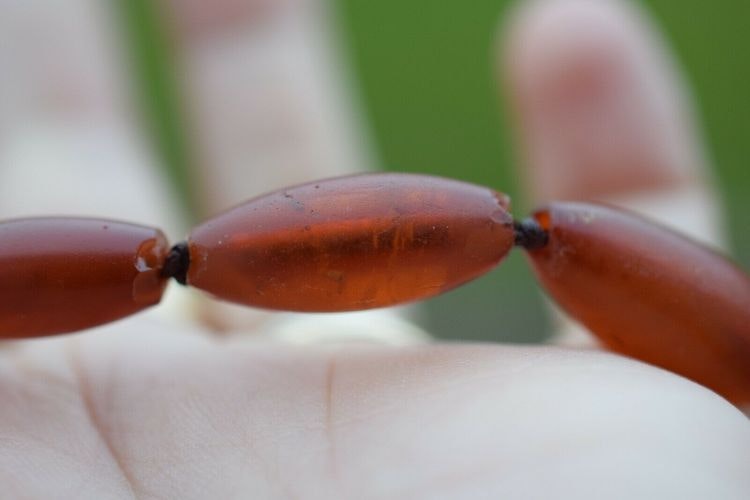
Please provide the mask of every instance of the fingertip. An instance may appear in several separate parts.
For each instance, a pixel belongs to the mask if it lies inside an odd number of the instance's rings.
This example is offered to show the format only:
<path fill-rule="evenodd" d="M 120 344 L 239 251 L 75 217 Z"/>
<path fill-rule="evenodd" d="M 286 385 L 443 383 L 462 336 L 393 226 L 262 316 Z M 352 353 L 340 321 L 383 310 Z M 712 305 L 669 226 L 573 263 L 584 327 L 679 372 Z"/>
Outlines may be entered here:
<path fill-rule="evenodd" d="M 601 197 L 631 191 L 662 189 L 693 182 L 699 177 L 704 158 L 696 147 L 684 88 L 663 43 L 652 28 L 646 16 L 630 3 L 614 0 L 537 0 L 519 4 L 513 13 L 506 33 L 503 63 L 512 102 L 519 119 L 523 151 L 528 169 L 529 187 L 537 200 Z"/>
<path fill-rule="evenodd" d="M 164 0 L 169 17 L 176 25 L 178 31 L 186 42 L 203 39 L 218 34 L 225 34 L 235 28 L 244 26 L 243 24 L 260 22 L 282 9 L 288 4 L 291 0 L 220 0 L 209 2 L 201 0 Z"/>
<path fill-rule="evenodd" d="M 711 244 L 721 244 L 723 229 L 720 212 L 696 130 L 686 87 L 666 45 L 644 12 L 633 3 L 620 0 L 533 0 L 516 4 L 504 31 L 501 64 L 518 127 L 521 147 L 522 177 L 535 203 L 567 199 L 600 201 L 626 207 Z M 576 344 L 587 337 L 580 327 L 557 313 L 558 323 L 566 338 L 576 338 Z"/>

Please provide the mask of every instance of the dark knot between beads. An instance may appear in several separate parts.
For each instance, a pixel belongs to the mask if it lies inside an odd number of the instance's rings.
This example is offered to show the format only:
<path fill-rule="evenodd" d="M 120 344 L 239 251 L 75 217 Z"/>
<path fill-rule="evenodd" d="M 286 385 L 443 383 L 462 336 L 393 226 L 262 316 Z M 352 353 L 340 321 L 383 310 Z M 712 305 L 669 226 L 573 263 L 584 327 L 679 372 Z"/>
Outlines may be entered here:
<path fill-rule="evenodd" d="M 543 229 L 536 219 L 530 217 L 520 221 L 514 221 L 515 245 L 525 248 L 527 250 L 533 250 L 541 248 L 547 245 L 549 237 L 548 232 Z"/>
<path fill-rule="evenodd" d="M 164 265 L 162 269 L 162 276 L 168 278 L 173 278 L 179 283 L 183 285 L 187 285 L 187 274 L 190 263 L 190 257 L 187 242 L 180 242 L 172 247 L 166 257 Z"/>

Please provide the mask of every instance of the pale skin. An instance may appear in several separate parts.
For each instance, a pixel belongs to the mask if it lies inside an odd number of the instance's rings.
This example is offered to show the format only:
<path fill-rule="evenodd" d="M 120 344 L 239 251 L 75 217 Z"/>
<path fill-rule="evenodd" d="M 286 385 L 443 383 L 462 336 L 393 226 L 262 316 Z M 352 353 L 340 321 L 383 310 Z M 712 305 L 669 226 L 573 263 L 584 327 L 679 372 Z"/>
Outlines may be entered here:
<path fill-rule="evenodd" d="M 7 344 L 0 351 L 0 498 L 747 498 L 750 494 L 750 423 L 740 411 L 707 389 L 663 370 L 594 349 L 422 343 L 402 347 L 337 342 L 294 346 L 271 336 L 232 335 L 217 337 L 200 323 L 178 326 L 159 318 L 140 316 L 91 333 Z M 637 207 L 644 198 L 664 209 L 665 218 L 687 204 L 710 206 L 710 190 L 705 186 L 704 161 L 696 147 L 679 80 L 649 27 L 619 1 L 550 0 L 530 3 L 506 17 L 497 63 L 504 68 L 506 94 L 516 107 L 528 184 L 538 201 L 573 196 L 619 199 Z M 282 7 L 252 1 L 253 9 L 236 8 L 244 2 L 173 2 L 169 4 L 181 30 L 188 75 L 204 75 L 188 83 L 202 152 L 227 179 L 235 175 L 232 163 L 253 141 L 223 142 L 203 126 L 245 118 L 226 116 L 215 94 L 222 88 L 222 64 L 206 63 L 207 54 L 223 46 L 225 66 L 242 63 L 242 51 L 233 51 L 227 34 L 244 25 L 273 31 L 274 8 L 294 17 L 298 2 L 280 2 Z M 136 127 L 109 102 L 107 77 L 85 83 L 103 92 L 86 92 L 73 106 L 115 137 L 113 144 L 131 144 L 116 134 Z M 319 160 L 367 157 L 361 152 L 344 151 L 343 134 L 311 143 L 328 143 Z M 576 80 L 565 75 L 571 66 L 598 90 L 599 100 L 575 100 Z M 580 117 L 600 114 L 612 116 L 603 129 Z M 710 240 L 708 224 L 686 228 Z M 209 205 L 222 189 L 219 181 L 205 195 Z M 238 103 L 264 99 L 239 95 L 223 96 Z M 66 81 L 40 82 L 45 93 Z M 147 158 L 131 168 L 150 171 Z M 195 23 L 211 9 L 210 23 Z M 645 134 L 643 124 L 660 124 Z M 627 173 L 634 162 L 643 170 Z M 578 137 L 590 137 L 583 148 Z"/>

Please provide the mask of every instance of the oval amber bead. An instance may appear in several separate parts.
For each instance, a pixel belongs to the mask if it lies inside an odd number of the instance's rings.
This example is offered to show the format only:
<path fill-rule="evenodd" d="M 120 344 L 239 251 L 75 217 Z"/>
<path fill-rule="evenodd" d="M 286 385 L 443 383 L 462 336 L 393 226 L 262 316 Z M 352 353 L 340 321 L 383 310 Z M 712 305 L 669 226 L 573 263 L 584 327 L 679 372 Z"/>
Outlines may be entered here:
<path fill-rule="evenodd" d="M 257 198 L 224 213 L 194 229 L 189 238 L 190 266 L 187 277 L 188 284 L 207 291 L 220 298 L 242 304 L 272 309 L 315 312 L 346 311 L 388 306 L 434 296 L 483 274 L 500 261 L 512 247 L 514 237 L 512 219 L 507 212 L 508 198 L 486 188 L 436 177 L 402 174 L 374 174 L 338 178 L 294 187 Z"/>
<path fill-rule="evenodd" d="M 126 316 L 159 302 L 166 282 L 160 272 L 169 246 L 160 230 L 113 221 L 78 218 L 33 218 L 0 222 L 0 338 L 16 338 L 57 334 L 88 328 Z"/>
<path fill-rule="evenodd" d="M 549 293 L 565 310 L 595 333 L 608 348 L 665 368 L 705 385 L 737 404 L 750 404 L 750 278 L 741 270 L 716 253 L 663 227 L 646 221 L 635 215 L 605 207 L 578 203 L 555 203 L 534 215 L 536 219 L 548 232 L 550 238 L 546 247 L 528 252 L 537 276 Z"/>

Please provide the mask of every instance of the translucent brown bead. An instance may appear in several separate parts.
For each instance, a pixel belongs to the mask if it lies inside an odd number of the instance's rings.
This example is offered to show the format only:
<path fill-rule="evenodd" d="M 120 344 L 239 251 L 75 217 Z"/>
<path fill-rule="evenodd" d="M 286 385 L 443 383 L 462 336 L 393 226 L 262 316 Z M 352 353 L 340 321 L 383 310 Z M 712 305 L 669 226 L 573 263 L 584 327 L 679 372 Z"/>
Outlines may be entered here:
<path fill-rule="evenodd" d="M 381 174 L 339 178 L 298 186 L 257 198 L 224 213 L 194 229 L 189 238 L 190 265 L 187 277 L 188 284 L 207 291 L 222 299 L 256 307 L 300 311 L 344 311 L 388 306 L 434 296 L 483 274 L 499 262 L 513 245 L 513 224 L 507 211 L 508 198 L 483 187 L 435 177 L 399 174 Z"/>
<path fill-rule="evenodd" d="M 0 338 L 40 336 L 76 331 L 119 319 L 160 301 L 166 280 L 159 275 L 168 246 L 160 230 L 125 223 L 94 219 L 74 218 L 37 218 L 13 220 L 0 223 Z"/>
<path fill-rule="evenodd" d="M 543 248 L 530 251 L 529 256 L 538 277 L 555 301 L 598 336 L 608 348 L 662 367 L 690 378 L 716 391 L 737 404 L 750 404 L 750 277 L 716 253 L 669 230 L 646 221 L 634 215 L 605 207 L 578 203 L 556 203 L 535 214 L 535 218 L 549 233 L 549 243 Z"/>

